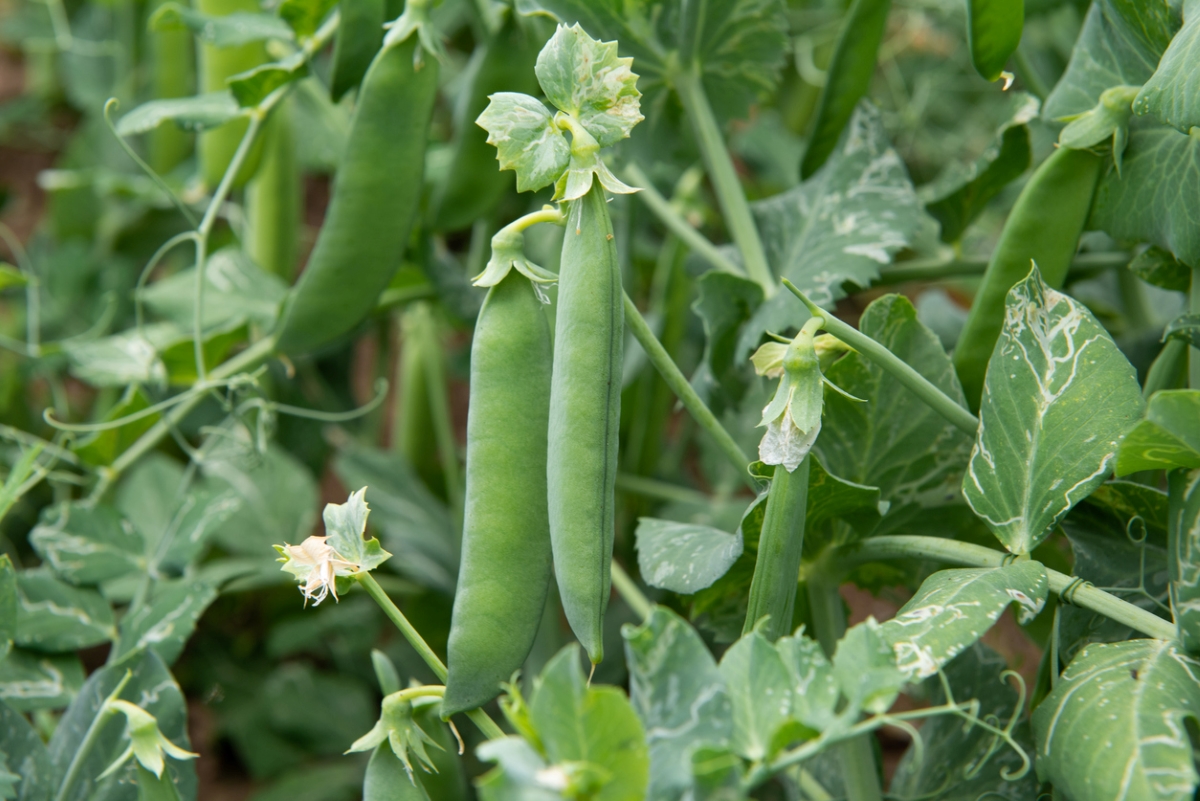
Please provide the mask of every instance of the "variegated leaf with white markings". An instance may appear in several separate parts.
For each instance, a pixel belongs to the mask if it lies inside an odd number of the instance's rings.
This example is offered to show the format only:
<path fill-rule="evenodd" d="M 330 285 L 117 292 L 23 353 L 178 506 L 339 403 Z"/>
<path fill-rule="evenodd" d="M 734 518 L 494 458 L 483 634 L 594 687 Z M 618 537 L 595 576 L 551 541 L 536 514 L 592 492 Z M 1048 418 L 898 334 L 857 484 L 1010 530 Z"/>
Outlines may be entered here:
<path fill-rule="evenodd" d="M 1191 470 L 1177 469 L 1169 473 L 1169 528 L 1168 532 L 1171 604 L 1181 644 L 1190 654 L 1200 653 L 1200 468 Z"/>
<path fill-rule="evenodd" d="M 0 700 L 18 712 L 29 712 L 42 709 L 59 709 L 67 706 L 78 693 L 84 682 L 85 674 L 83 666 L 78 656 L 74 654 L 43 654 L 18 648 L 13 650 L 0 664 Z"/>
<path fill-rule="evenodd" d="M 1022 561 L 1002 567 L 941 570 L 927 578 L 915 596 L 901 608 L 895 617 L 881 625 L 882 632 L 893 648 L 898 668 L 912 679 L 930 677 L 958 654 L 980 639 L 1010 605 L 1016 605 L 1020 622 L 1028 622 L 1044 607 L 1050 586 L 1044 567 L 1036 561 Z"/>
<path fill-rule="evenodd" d="M 1037 546 L 1075 504 L 1090 494 L 1111 472 L 1120 439 L 1142 412 L 1142 396 L 1134 369 L 1090 311 L 1067 295 L 1047 287 L 1035 266 L 1030 275 L 1011 289 L 1007 299 L 1004 326 L 989 363 L 980 413 L 980 426 L 963 485 L 965 499 L 1010 552 L 1023 555 Z"/>
<path fill-rule="evenodd" d="M 1200 662 L 1184 654 L 1175 642 L 1140 639 L 1110 644 L 1094 644 L 1085 648 L 1067 667 L 1053 691 L 1033 712 L 1033 725 L 1038 748 L 1036 764 L 1038 776 L 1072 799 L 1153 799 L 1157 801 L 1190 801 L 1195 794 L 1198 778 L 1187 728 L 1188 719 L 1195 721 L 1200 710 Z"/>

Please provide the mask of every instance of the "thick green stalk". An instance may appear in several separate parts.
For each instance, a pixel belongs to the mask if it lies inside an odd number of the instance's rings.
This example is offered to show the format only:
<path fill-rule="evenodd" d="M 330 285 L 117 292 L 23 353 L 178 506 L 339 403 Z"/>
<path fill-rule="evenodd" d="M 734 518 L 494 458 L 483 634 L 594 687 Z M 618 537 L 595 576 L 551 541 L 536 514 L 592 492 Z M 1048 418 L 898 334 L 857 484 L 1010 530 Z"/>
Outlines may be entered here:
<path fill-rule="evenodd" d="M 618 473 L 616 483 L 617 490 L 652 498 L 670 503 L 684 503 L 705 506 L 712 502 L 706 494 L 690 488 L 651 478 L 625 473 Z"/>
<path fill-rule="evenodd" d="M 757 483 L 747 470 L 750 460 L 737 443 L 699 396 L 659 341 L 629 296 L 624 294 L 625 321 L 631 332 L 642 347 L 650 361 L 695 420 L 716 442 L 724 454 L 738 469 L 746 484 L 753 490 L 758 491 Z"/>
<path fill-rule="evenodd" d="M 653 610 L 653 605 L 624 569 L 614 560 L 611 565 L 611 580 L 618 593 L 632 610 L 643 620 L 649 617 Z"/>
<path fill-rule="evenodd" d="M 884 346 L 814 304 L 789 281 L 784 279 L 783 284 L 805 304 L 812 315 L 823 319 L 822 328 L 872 361 L 892 375 L 948 421 L 972 437 L 977 433 L 979 421 L 973 414 L 939 389 L 913 368 L 893 354 Z"/>
<path fill-rule="evenodd" d="M 718 123 L 704 91 L 698 67 L 681 69 L 675 76 L 675 85 L 685 111 L 691 121 L 725 220 L 731 235 L 739 250 L 748 276 L 762 286 L 767 296 L 773 295 L 777 285 L 771 270 L 754 220 Z"/>
<path fill-rule="evenodd" d="M 998 567 L 1004 565 L 1011 555 L 982 546 L 938 537 L 916 536 L 881 536 L 839 549 L 839 556 L 848 564 L 891 559 L 915 558 L 972 567 Z M 1072 585 L 1077 585 L 1069 592 L 1071 604 L 1092 610 L 1154 638 L 1175 639 L 1175 629 L 1172 624 L 1148 611 L 1120 599 L 1089 584 L 1082 584 L 1074 577 L 1046 568 L 1051 591 L 1061 594 Z"/>
<path fill-rule="evenodd" d="M 964 277 L 976 277 L 985 274 L 990 257 L 963 257 L 947 260 L 933 259 L 902 262 L 883 269 L 874 286 L 894 285 L 912 281 L 926 281 L 945 280 Z M 1067 275 L 1068 281 L 1090 277 L 1109 269 L 1119 268 L 1128 265 L 1131 259 L 1130 254 L 1118 251 L 1079 254 L 1072 261 Z"/>
<path fill-rule="evenodd" d="M 405 638 L 442 682 L 447 681 L 448 671 L 446 666 L 369 572 L 356 574 L 358 582 L 379 606 L 388 618 L 394 623 Z M 497 739 L 505 736 L 499 726 L 480 708 L 465 713 L 488 739 Z"/>

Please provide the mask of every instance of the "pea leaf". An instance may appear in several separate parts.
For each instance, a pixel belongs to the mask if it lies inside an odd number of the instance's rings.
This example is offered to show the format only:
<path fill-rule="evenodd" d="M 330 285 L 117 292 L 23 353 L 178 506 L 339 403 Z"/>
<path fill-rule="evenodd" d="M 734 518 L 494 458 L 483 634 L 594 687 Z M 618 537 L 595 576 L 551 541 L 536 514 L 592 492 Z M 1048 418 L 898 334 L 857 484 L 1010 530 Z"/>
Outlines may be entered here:
<path fill-rule="evenodd" d="M 1133 105 L 1134 111 L 1139 114 L 1152 114 L 1160 121 L 1186 134 L 1195 126 L 1200 126 L 1200 76 L 1195 68 L 1200 61 L 1200 6 L 1193 0 L 1189 0 L 1184 6 L 1183 27 L 1170 42 L 1160 60 L 1154 73 L 1141 89 Z"/>
<path fill-rule="evenodd" d="M 1000 127 L 995 140 L 970 167 L 953 167 L 942 174 L 932 183 L 921 188 L 920 193 L 926 209 L 941 225 L 941 239 L 946 242 L 958 242 L 968 226 L 979 216 L 990 201 L 1030 166 L 1032 156 L 1028 123 L 1037 116 L 1040 103 L 1030 95 L 1019 93 L 1012 100 L 1014 111 L 1009 120 Z"/>
<path fill-rule="evenodd" d="M 237 102 L 228 89 L 190 97 L 154 100 L 140 105 L 121 117 L 115 127 L 120 136 L 129 136 L 150 131 L 167 121 L 172 121 L 180 128 L 189 131 L 200 131 L 220 126 L 238 116 L 240 112 Z"/>
<path fill-rule="evenodd" d="M 1049 592 L 1048 580 L 1044 567 L 1039 562 L 1023 561 L 997 568 L 976 568 L 940 570 L 924 581 L 915 596 L 898 611 L 895 617 L 881 625 L 883 635 L 893 648 L 898 668 L 910 678 L 922 679 L 933 675 L 944 665 L 980 639 L 1009 606 L 1015 604 L 1020 622 L 1028 622 L 1042 610 Z"/>
<path fill-rule="evenodd" d="M 715 747 L 701 747 L 692 754 L 691 763 L 693 782 L 691 793 L 687 798 L 697 801 L 744 801 L 747 797 L 743 784 L 745 769 L 744 761 L 730 749 Z"/>
<path fill-rule="evenodd" d="M 633 708 L 620 689 L 609 686 L 589 686 L 583 673 L 579 645 L 572 645 L 563 649 L 547 664 L 532 695 L 529 708 L 532 722 L 544 745 L 546 757 L 551 763 L 584 762 L 594 764 L 609 776 L 594 797 L 598 801 L 620 801 L 644 797 L 648 781 L 649 755 L 642 726 Z"/>
<path fill-rule="evenodd" d="M 1091 493 L 1113 467 L 1119 440 L 1143 408 L 1135 371 L 1093 315 L 1081 304 L 1044 284 L 1035 266 L 1030 275 L 1011 289 L 1007 298 L 1004 326 L 988 367 L 980 413 L 980 427 L 963 484 L 965 499 L 1010 552 L 1024 554 L 1040 544 L 1074 504 Z"/>
<path fill-rule="evenodd" d="M 369 760 L 362 787 L 363 801 L 372 801 L 388 799 L 405 799 L 405 801 L 428 801 L 429 797 L 425 790 L 419 773 L 411 773 L 396 755 L 387 741 L 377 745 Z"/>
<path fill-rule="evenodd" d="M 873 73 L 891 5 L 890 0 L 854 0 L 844 19 L 836 48 L 827 71 L 826 83 L 821 92 L 812 134 L 801 164 L 801 177 L 807 179 L 814 175 L 833 153 L 860 101 L 866 93 Z"/>
<path fill-rule="evenodd" d="M 46 748 L 37 732 L 33 728 L 23 714 L 0 701 L 0 755 L 4 755 L 11 769 L 17 770 L 19 795 L 20 801 L 49 801 L 61 780 L 61 774 L 56 774 Z"/>
<path fill-rule="evenodd" d="M 839 695 L 839 687 L 831 664 L 816 641 L 798 631 L 793 635 L 781 637 L 775 644 L 790 678 L 790 698 L 789 717 L 803 726 L 818 732 L 826 730 L 835 724 Z"/>
<path fill-rule="evenodd" d="M 230 90 L 240 107 L 244 108 L 257 106 L 278 88 L 308 75 L 308 58 L 304 52 L 297 52 L 279 62 L 261 65 L 247 71 L 232 76 L 226 80 Z"/>
<path fill-rule="evenodd" d="M 851 709 L 858 709 L 875 714 L 881 714 L 889 709 L 907 680 L 906 675 L 898 669 L 893 651 L 883 630 L 872 616 L 865 621 L 850 628 L 838 643 L 833 659 L 833 673 L 843 696 Z"/>
<path fill-rule="evenodd" d="M 6 262 L 0 262 L 0 291 L 13 287 L 25 287 L 28 283 L 28 277 L 18 268 Z"/>
<path fill-rule="evenodd" d="M 1171 545 L 1170 563 L 1171 575 L 1171 602 L 1180 641 L 1184 649 L 1193 654 L 1200 651 L 1200 469 L 1185 470 L 1176 468 L 1168 475 L 1168 491 L 1170 507 L 1170 527 L 1168 540 Z"/>
<path fill-rule="evenodd" d="M 1168 251 L 1156 246 L 1151 246 L 1134 258 L 1129 267 L 1138 277 L 1150 284 L 1165 289 L 1186 292 L 1190 286 L 1191 278 L 1191 268 L 1179 261 Z"/>
<path fill-rule="evenodd" d="M 96 584 L 144 569 L 144 543 L 136 530 L 111 507 L 71 503 L 46 508 L 38 524 L 29 535 L 30 543 L 42 559 L 61 577 L 74 584 Z"/>
<path fill-rule="evenodd" d="M 3 553 L 0 557 L 0 661 L 4 658 L 11 648 L 12 641 L 16 637 L 18 608 L 16 573 L 10 557 Z"/>
<path fill-rule="evenodd" d="M 1200 348 L 1200 314 L 1186 314 L 1178 317 L 1166 326 L 1162 339 L 1164 342 L 1173 339 L 1179 339 L 1189 344 L 1194 348 Z"/>
<path fill-rule="evenodd" d="M 278 7 L 278 16 L 289 25 L 298 39 L 304 39 L 315 33 L 324 19 L 337 4 L 337 0 L 284 0 Z"/>
<path fill-rule="evenodd" d="M 743 360 L 737 359 L 737 345 L 742 327 L 762 303 L 764 294 L 761 286 L 756 282 L 742 276 L 713 270 L 702 275 L 697 282 L 697 298 L 691 307 L 703 323 L 705 334 L 704 364 L 723 392 L 733 402 L 740 401 L 745 392 L 749 377 L 749 367 Z"/>
<path fill-rule="evenodd" d="M 77 694 L 84 682 L 85 675 L 83 665 L 75 654 L 48 655 L 15 648 L 6 660 L 0 661 L 0 700 L 17 712 L 29 712 L 41 709 L 60 709 L 67 706 Z"/>
<path fill-rule="evenodd" d="M 71 366 L 71 371 L 76 377 L 98 387 L 121 387 L 137 382 L 165 387 L 168 379 L 167 370 L 160 357 L 160 352 L 179 340 L 182 335 L 173 325 L 161 323 L 144 326 L 140 333 L 135 329 L 90 341 L 64 342 L 63 349 Z"/>
<path fill-rule="evenodd" d="M 217 596 L 216 588 L 208 583 L 191 579 L 181 579 L 177 581 L 159 583 L 148 603 L 132 611 L 121 620 L 118 639 L 115 647 L 116 659 L 140 649 L 153 650 L 168 666 L 177 659 L 203 613 Z"/>
<path fill-rule="evenodd" d="M 1118 450 L 1116 468 L 1118 476 L 1144 470 L 1200 467 L 1200 434 L 1195 423 L 1200 417 L 1200 390 L 1165 390 L 1156 393 L 1151 397 L 1143 418 L 1126 435 Z"/>
<path fill-rule="evenodd" d="M 17 645 L 51 653 L 77 650 L 116 639 L 112 609 L 96 591 L 75 588 L 47 574 L 26 571 L 17 576 L 17 628 L 14 640 Z"/>
<path fill-rule="evenodd" d="M 547 786 L 540 780 L 551 769 L 544 758 L 525 740 L 516 736 L 509 736 L 484 742 L 475 750 L 480 760 L 497 763 L 497 767 L 482 777 L 476 784 L 482 801 L 560 801 L 562 795 L 555 789 Z"/>
<path fill-rule="evenodd" d="M 967 5 L 968 25 L 968 40 L 973 64 L 980 75 L 989 81 L 995 81 L 999 78 L 1007 60 L 1016 50 L 1020 42 L 1024 23 L 1024 0 L 970 0 Z"/>
<path fill-rule="evenodd" d="M 617 54 L 617 43 L 594 40 L 577 24 L 572 27 L 561 25 L 540 52 L 536 62 L 535 73 L 548 100 L 562 111 L 576 118 L 596 140 L 600 147 L 607 147 L 629 136 L 634 126 L 644 118 L 639 109 L 640 94 L 636 86 L 638 76 L 631 71 L 632 58 L 620 58 Z"/>
<path fill-rule="evenodd" d="M 155 31 L 190 30 L 205 43 L 221 48 L 227 48 L 270 39 L 289 41 L 294 38 L 292 30 L 284 20 L 272 14 L 260 13 L 251 13 L 240 11 L 220 16 L 209 15 L 175 2 L 168 2 L 158 7 L 149 20 L 150 29 Z"/>
<path fill-rule="evenodd" d="M 888 141 L 878 109 L 866 102 L 859 106 L 843 134 L 839 148 L 817 174 L 795 188 L 751 205 L 771 264 L 818 304 L 828 304 L 844 295 L 843 282 L 867 288 L 879 275 L 879 267 L 890 263 L 894 254 L 908 245 L 923 219 L 921 207 L 902 161 Z M 741 334 L 736 359 L 745 358 L 758 344 L 763 332 L 798 328 L 808 315 L 792 296 L 778 292 L 760 306 Z"/>
<path fill-rule="evenodd" d="M 732 704 L 732 734 L 730 744 L 731 749 L 746 759 L 760 761 L 773 755 L 772 743 L 778 730 L 787 723 L 790 709 L 792 679 L 778 651 L 759 631 L 755 630 L 739 639 L 724 654 L 719 665 L 720 675 L 724 678 Z"/>
<path fill-rule="evenodd" d="M 496 147 L 501 170 L 515 170 L 518 192 L 535 191 L 554 183 L 567 167 L 570 160 L 570 145 L 555 125 L 551 114 L 540 101 L 527 95 L 509 92 L 499 92 L 491 96 L 489 104 L 475 122 L 489 133 L 487 141 Z"/>
<path fill-rule="evenodd" d="M 700 636 L 688 623 L 666 608 L 656 605 L 644 624 L 637 627 L 627 624 L 622 629 L 630 675 L 630 700 L 646 732 L 650 763 L 647 798 L 678 800 L 691 784 L 691 753 L 702 744 L 720 746 L 729 743 L 732 735 L 732 704 L 725 680 Z"/>
<path fill-rule="evenodd" d="M 1200 705 L 1200 663 L 1183 653 L 1174 642 L 1140 639 L 1111 644 L 1091 644 L 1072 660 L 1053 691 L 1033 712 L 1033 726 L 1038 747 L 1037 775 L 1073 798 L 1103 797 L 1152 798 L 1182 801 L 1193 797 L 1198 779 L 1184 720 L 1195 718 Z M 1097 747 L 1096 733 L 1103 732 L 1104 747 Z"/>
<path fill-rule="evenodd" d="M 644 581 L 651 586 L 683 594 L 691 594 L 707 587 L 726 573 L 743 552 L 742 537 L 708 526 L 644 517 L 639 519 L 635 534 L 637 546 L 639 571 Z"/>
<path fill-rule="evenodd" d="M 352 493 L 345 504 L 326 504 L 323 515 L 326 528 L 327 544 L 345 559 L 358 565 L 361 570 L 370 571 L 392 556 L 382 549 L 377 539 L 364 540 L 369 509 L 365 500 L 366 486 L 361 489 Z"/>

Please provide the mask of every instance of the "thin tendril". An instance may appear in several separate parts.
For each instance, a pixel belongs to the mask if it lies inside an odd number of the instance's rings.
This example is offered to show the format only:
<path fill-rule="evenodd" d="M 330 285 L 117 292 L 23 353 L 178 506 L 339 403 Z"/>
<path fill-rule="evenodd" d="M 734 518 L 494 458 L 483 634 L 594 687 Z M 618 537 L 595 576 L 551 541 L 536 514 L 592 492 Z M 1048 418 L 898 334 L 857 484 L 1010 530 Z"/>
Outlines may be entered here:
<path fill-rule="evenodd" d="M 18 267 L 26 280 L 26 355 L 38 357 L 40 349 L 40 282 L 28 253 L 13 230 L 6 224 L 0 223 L 0 236 L 12 252 Z M 17 340 L 4 337 L 15 343 Z"/>
<path fill-rule="evenodd" d="M 210 383 L 198 383 L 191 388 L 173 397 L 138 411 L 113 420 L 98 423 L 80 424 L 67 423 L 54 419 L 51 409 L 46 409 L 43 414 L 44 421 L 58 430 L 79 433 L 101 432 L 116 429 L 166 410 L 199 394 L 203 394 L 230 383 L 232 380 Z"/>
<path fill-rule="evenodd" d="M 173 236 L 160 246 L 149 260 L 139 276 L 134 293 L 135 321 L 135 327 L 139 336 L 143 336 L 144 318 L 143 293 L 150 274 L 162 259 L 177 245 L 187 241 L 195 243 L 199 248 L 199 235 L 194 231 L 188 231 Z"/>
<path fill-rule="evenodd" d="M 137 154 L 117 131 L 111 117 L 111 111 L 119 106 L 119 100 L 111 96 L 106 102 L 103 109 L 103 115 L 105 123 L 123 150 L 167 195 L 173 204 L 194 229 L 198 224 L 198 220 L 192 212 L 159 174 Z"/>
<path fill-rule="evenodd" d="M 239 405 L 237 409 L 238 413 L 254 408 L 295 417 L 333 423 L 350 421 L 368 414 L 379 406 L 387 396 L 388 381 L 381 377 L 375 382 L 376 395 L 367 403 L 350 411 L 338 413 L 322 412 L 285 404 L 276 403 L 263 398 L 252 398 Z"/>

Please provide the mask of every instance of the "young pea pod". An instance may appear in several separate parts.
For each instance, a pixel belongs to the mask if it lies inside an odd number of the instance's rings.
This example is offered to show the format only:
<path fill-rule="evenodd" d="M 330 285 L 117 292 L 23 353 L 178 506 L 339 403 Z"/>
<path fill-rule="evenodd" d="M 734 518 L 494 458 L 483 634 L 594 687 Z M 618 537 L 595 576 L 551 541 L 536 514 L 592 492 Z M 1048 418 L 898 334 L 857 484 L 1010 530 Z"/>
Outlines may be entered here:
<path fill-rule="evenodd" d="M 265 63 L 268 58 L 263 42 L 251 42 L 231 47 L 221 47 L 203 42 L 198 49 L 202 92 L 206 93 L 226 90 L 229 78 Z M 239 117 L 200 134 L 198 148 L 201 176 L 206 187 L 211 191 L 218 186 L 247 130 L 250 121 L 245 117 Z M 197 11 L 214 16 L 222 16 L 237 12 L 260 12 L 258 0 L 196 0 Z M 255 173 L 261 153 L 261 138 L 252 148 L 234 179 L 234 187 L 240 187 Z"/>
<path fill-rule="evenodd" d="M 953 360 L 966 397 L 973 409 L 978 409 L 987 367 L 1003 324 L 1005 299 L 1011 287 L 1029 274 L 1032 261 L 1036 263 L 1046 283 L 1054 288 L 1062 286 L 1088 216 L 1104 158 L 1088 151 L 1060 148 L 1044 161 L 1023 189 L 1006 223 L 988 266 L 953 355 Z"/>
<path fill-rule="evenodd" d="M 549 325 L 534 289 L 525 277 L 514 270 L 491 288 L 478 317 L 471 349 L 470 403 L 468 413 L 463 545 L 448 648 L 448 677 L 442 711 L 444 717 L 480 706 L 495 697 L 528 655 L 541 621 L 551 573 L 551 552 L 547 500 L 547 435 L 551 387 L 552 348 Z"/>
<path fill-rule="evenodd" d="M 385 8 L 384 0 L 340 0 L 339 5 L 340 22 L 335 37 L 332 64 L 330 76 L 330 93 L 334 102 L 338 101 L 347 92 L 360 84 L 382 43 Z"/>
<path fill-rule="evenodd" d="M 764 616 L 770 616 L 762 633 L 771 641 L 790 632 L 793 615 L 805 531 L 810 465 L 810 457 L 805 457 L 794 471 L 788 471 L 783 465 L 776 466 L 768 493 L 743 633 L 749 633 Z"/>
<path fill-rule="evenodd" d="M 418 37 L 410 34 L 402 43 L 386 43 L 374 59 L 364 79 L 352 121 L 345 157 L 335 178 L 333 192 L 325 220 L 307 266 L 287 299 L 278 331 L 278 350 L 288 354 L 308 353 L 350 331 L 368 315 L 399 264 L 408 240 L 421 192 L 423 168 L 429 123 L 437 88 L 438 64 L 433 57 L 418 58 Z"/>
<path fill-rule="evenodd" d="M 549 426 L 548 495 L 555 573 L 567 620 L 595 664 L 603 658 L 603 620 L 610 592 L 610 567 L 613 542 L 624 315 L 621 280 L 612 227 L 602 186 L 597 181 L 585 196 L 570 203 L 560 269 Z"/>

